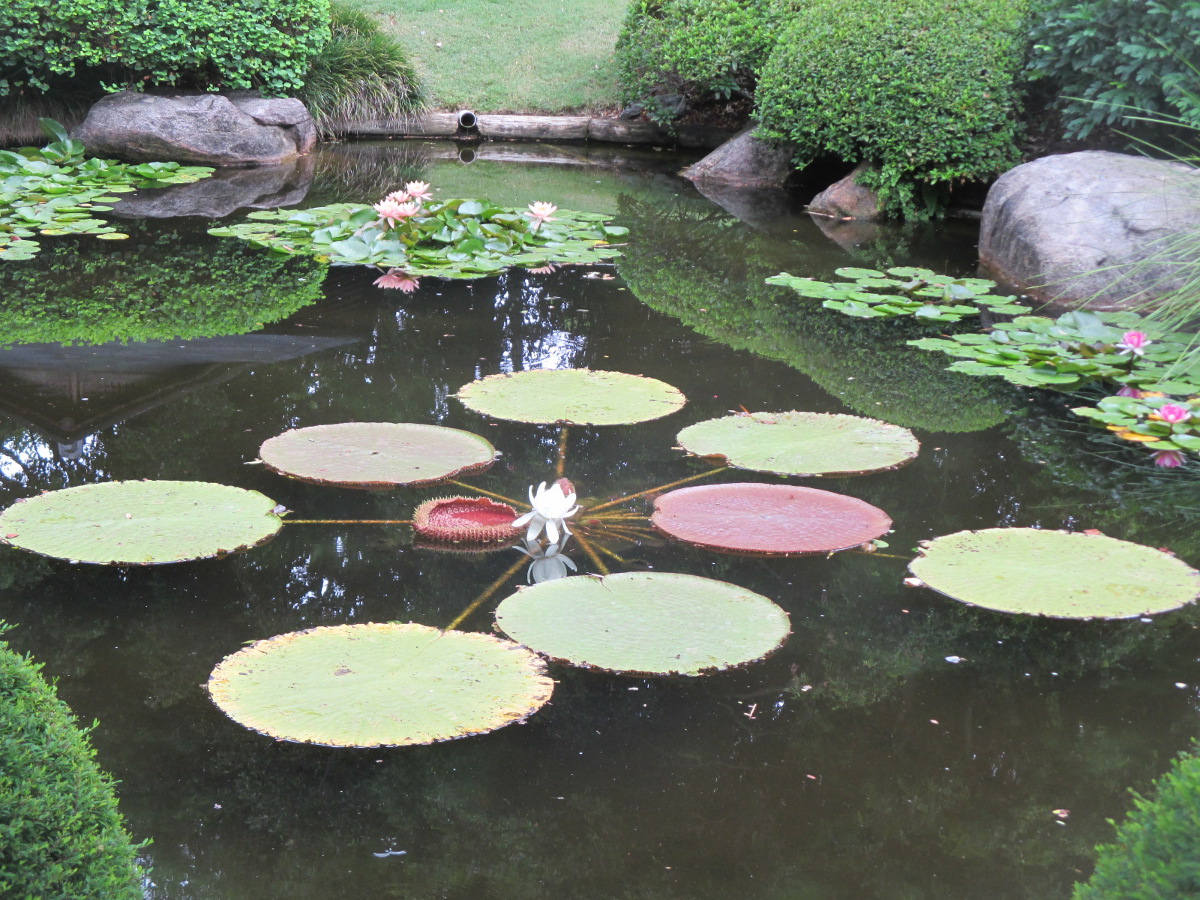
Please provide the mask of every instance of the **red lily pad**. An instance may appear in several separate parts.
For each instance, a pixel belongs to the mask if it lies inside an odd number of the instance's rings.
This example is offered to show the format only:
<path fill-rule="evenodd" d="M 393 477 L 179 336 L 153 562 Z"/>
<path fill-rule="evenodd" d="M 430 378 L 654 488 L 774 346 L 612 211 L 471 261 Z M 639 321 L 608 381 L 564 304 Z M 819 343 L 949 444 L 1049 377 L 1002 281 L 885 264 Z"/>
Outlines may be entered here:
<path fill-rule="evenodd" d="M 665 494 L 656 499 L 652 522 L 660 530 L 680 540 L 709 549 L 774 556 L 826 553 L 856 547 L 888 532 L 893 522 L 885 512 L 857 498 L 822 490 L 796 486 L 753 483 L 730 483 L 683 488 Z"/>
<path fill-rule="evenodd" d="M 430 500 L 421 504 L 414 513 L 412 529 L 428 541 L 486 545 L 500 542 L 511 543 L 518 537 L 518 531 L 513 524 L 518 515 L 516 510 L 508 504 L 497 502 L 484 497 L 455 496 Z"/>

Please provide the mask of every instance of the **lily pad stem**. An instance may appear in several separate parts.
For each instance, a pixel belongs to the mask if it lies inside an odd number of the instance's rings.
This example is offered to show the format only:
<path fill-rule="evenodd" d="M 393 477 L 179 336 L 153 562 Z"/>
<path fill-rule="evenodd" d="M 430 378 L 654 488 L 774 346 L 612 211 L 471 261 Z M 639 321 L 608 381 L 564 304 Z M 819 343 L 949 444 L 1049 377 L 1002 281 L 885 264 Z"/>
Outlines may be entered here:
<path fill-rule="evenodd" d="M 514 499 L 465 483 L 455 480 L 450 480 L 448 483 L 480 494 L 509 504 L 517 507 L 530 508 L 529 503 Z"/>
<path fill-rule="evenodd" d="M 722 466 L 668 484 L 653 488 L 600 504 L 585 511 L 587 515 L 592 515 L 598 511 L 628 502 L 641 497 L 668 490 L 677 486 L 711 476 L 729 470 L 729 466 Z"/>
<path fill-rule="evenodd" d="M 500 576 L 478 597 L 446 627 L 447 631 L 456 628 L 480 607 L 484 603 L 493 596 L 526 564 L 527 560 L 523 557 L 518 559 L 515 563 Z"/>

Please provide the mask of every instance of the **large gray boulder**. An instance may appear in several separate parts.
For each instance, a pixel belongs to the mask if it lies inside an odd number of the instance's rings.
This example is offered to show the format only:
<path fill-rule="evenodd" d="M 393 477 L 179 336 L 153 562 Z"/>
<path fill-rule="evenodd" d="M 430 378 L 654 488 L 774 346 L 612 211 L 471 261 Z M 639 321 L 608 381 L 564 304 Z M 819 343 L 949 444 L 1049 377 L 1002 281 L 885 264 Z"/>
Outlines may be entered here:
<path fill-rule="evenodd" d="M 782 188 L 795 173 L 793 162 L 794 148 L 789 145 L 772 143 L 753 137 L 754 126 L 740 132 L 694 164 L 684 169 L 680 174 L 693 182 L 718 183 L 736 187 L 767 188 Z"/>
<path fill-rule="evenodd" d="M 1188 233 L 1200 239 L 1200 171 L 1184 164 L 1104 151 L 1086 151 L 1045 157 L 1017 167 L 1002 175 L 990 190 L 983 210 L 979 248 L 982 267 L 993 276 L 1043 302 L 1083 304 L 1092 309 L 1117 309 L 1154 300 L 1184 285 L 1186 277 L 1179 264 L 1188 255 L 1177 242 Z"/>
<path fill-rule="evenodd" d="M 293 98 L 267 99 L 253 93 L 160 95 L 119 92 L 101 99 L 71 136 L 83 142 L 91 156 L 112 156 L 132 162 L 165 161 L 221 166 L 274 165 L 311 152 L 316 142 L 316 129 L 310 114 L 301 102 Z"/>
<path fill-rule="evenodd" d="M 874 190 L 858 183 L 859 177 L 871 169 L 870 163 L 862 162 L 851 173 L 833 184 L 815 196 L 808 206 L 808 210 L 811 214 L 839 219 L 874 220 L 881 218 L 878 196 Z"/>

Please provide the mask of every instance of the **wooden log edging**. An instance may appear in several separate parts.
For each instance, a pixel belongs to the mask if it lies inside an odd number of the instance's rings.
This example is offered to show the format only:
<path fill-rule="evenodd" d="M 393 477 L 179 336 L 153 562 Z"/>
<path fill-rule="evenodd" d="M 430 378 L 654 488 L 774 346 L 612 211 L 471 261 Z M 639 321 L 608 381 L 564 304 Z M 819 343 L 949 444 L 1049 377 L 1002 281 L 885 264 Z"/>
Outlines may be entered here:
<path fill-rule="evenodd" d="M 701 149 L 715 148 L 733 136 L 734 132 L 705 126 L 685 125 L 677 127 L 674 134 L 653 122 L 582 116 L 477 114 L 474 128 L 460 126 L 460 112 L 433 112 L 405 120 L 363 120 L 349 124 L 344 132 L 347 137 L 438 138 L 468 141 L 491 140 L 519 141 L 590 142 L 649 145 Z"/>

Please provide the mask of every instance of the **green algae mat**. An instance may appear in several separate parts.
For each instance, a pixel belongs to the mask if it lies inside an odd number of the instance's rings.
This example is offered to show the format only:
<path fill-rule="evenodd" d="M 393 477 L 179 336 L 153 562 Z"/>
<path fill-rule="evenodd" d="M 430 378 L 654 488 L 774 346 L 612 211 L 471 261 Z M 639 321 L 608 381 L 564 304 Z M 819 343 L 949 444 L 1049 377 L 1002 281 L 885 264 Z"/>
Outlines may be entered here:
<path fill-rule="evenodd" d="M 919 442 L 908 429 L 874 419 L 842 414 L 791 411 L 776 413 L 760 412 L 734 415 L 703 421 L 682 430 L 676 439 L 688 453 L 704 457 L 721 457 L 728 464 L 739 468 L 785 475 L 848 475 L 899 468 L 914 459 L 919 451 Z"/>
<path fill-rule="evenodd" d="M 289 431 L 265 441 L 260 448 L 260 458 L 269 469 L 283 475 L 318 484 L 367 489 L 384 489 L 402 486 L 431 484 L 461 475 L 486 471 L 496 460 L 496 449 L 484 438 L 466 431 L 439 426 L 410 423 L 368 423 L 354 422 L 306 427 Z"/>
<path fill-rule="evenodd" d="M 275 502 L 261 493 L 220 484 L 184 481 L 130 481 L 93 484 L 45 493 L 14 504 L 0 514 L 0 530 L 7 544 L 46 556 L 87 563 L 121 565 L 152 565 L 219 557 L 261 544 L 274 537 L 282 525 Z"/>
<path fill-rule="evenodd" d="M 557 662 L 631 675 L 704 675 L 749 664 L 770 656 L 784 644 L 790 632 L 788 613 L 768 598 L 728 583 L 686 574 L 631 572 L 600 577 L 586 576 L 561 578 L 522 589 L 501 602 L 495 613 L 497 626 L 515 640 Z"/>
<path fill-rule="evenodd" d="M 254 643 L 220 661 L 206 685 L 214 702 L 230 718 L 249 729 L 280 740 L 336 747 L 366 747 L 420 745 L 485 733 L 528 718 L 549 700 L 553 687 L 541 659 L 527 649 L 502 638 L 474 632 L 447 631 L 416 624 L 372 623 L 353 625 L 326 626 L 280 635 Z"/>
<path fill-rule="evenodd" d="M 1164 551 L 1094 533 L 1077 533 L 1027 528 L 998 528 L 978 531 L 964 531 L 923 542 L 921 555 L 910 563 L 910 571 L 924 585 L 965 603 L 1003 612 L 1071 619 L 1124 619 L 1172 610 L 1194 601 L 1200 593 L 1200 573 Z"/>
<path fill-rule="evenodd" d="M 470 410 L 500 419 L 535 424 L 614 425 L 636 423 L 660 418 L 676 411 L 686 405 L 686 398 L 678 389 L 656 379 L 618 372 L 583 369 L 530 370 L 509 374 L 504 373 L 488 376 L 463 386 L 456 395 Z"/>

